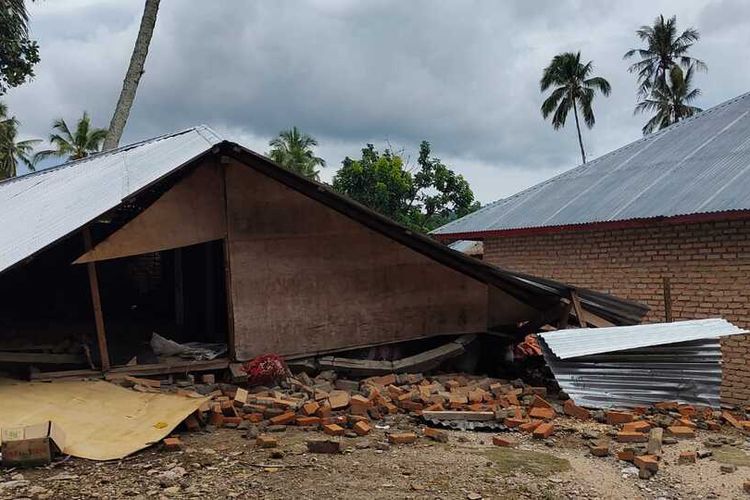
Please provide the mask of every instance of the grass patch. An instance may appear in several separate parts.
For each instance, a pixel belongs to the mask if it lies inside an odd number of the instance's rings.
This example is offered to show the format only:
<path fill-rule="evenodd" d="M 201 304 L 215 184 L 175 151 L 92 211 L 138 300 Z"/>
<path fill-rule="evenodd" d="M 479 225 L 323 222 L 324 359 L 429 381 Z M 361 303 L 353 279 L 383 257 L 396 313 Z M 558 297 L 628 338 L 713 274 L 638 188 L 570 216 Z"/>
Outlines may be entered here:
<path fill-rule="evenodd" d="M 509 448 L 497 447 L 480 452 L 481 454 L 496 464 L 500 473 L 521 472 L 541 476 L 570 470 L 571 466 L 568 460 L 556 457 L 550 454 L 534 451 L 520 450 Z"/>
<path fill-rule="evenodd" d="M 750 455 L 749 455 L 740 449 L 735 447 L 725 445 L 713 450 L 713 456 L 715 460 L 721 463 L 735 465 L 739 467 L 741 466 L 750 467 Z"/>

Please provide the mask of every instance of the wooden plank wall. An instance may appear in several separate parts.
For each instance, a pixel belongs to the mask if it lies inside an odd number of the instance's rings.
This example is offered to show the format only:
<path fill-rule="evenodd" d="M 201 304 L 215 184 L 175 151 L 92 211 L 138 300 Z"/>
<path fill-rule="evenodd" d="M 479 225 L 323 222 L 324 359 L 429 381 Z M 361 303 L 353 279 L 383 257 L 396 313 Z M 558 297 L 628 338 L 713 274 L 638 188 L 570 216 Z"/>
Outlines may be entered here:
<path fill-rule="evenodd" d="M 226 170 L 228 248 L 231 270 L 231 300 L 233 311 L 236 358 L 243 360 L 268 352 L 291 356 L 438 335 L 486 331 L 488 297 L 486 285 L 463 275 L 385 237 L 241 164 L 229 163 Z"/>

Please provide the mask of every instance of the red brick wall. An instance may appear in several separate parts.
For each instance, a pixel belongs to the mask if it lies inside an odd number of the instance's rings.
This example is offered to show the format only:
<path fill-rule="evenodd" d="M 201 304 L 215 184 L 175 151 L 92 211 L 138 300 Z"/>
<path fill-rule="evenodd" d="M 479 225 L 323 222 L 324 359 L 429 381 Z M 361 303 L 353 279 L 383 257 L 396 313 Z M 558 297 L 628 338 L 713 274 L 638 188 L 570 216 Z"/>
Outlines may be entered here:
<path fill-rule="evenodd" d="M 510 269 L 551 278 L 645 303 L 652 309 L 644 321 L 664 321 L 663 277 L 670 277 L 674 319 L 694 319 L 720 316 L 744 328 L 750 329 L 750 221 L 740 220 L 708 223 L 677 225 L 655 225 L 651 227 L 614 230 L 594 230 L 488 239 L 484 243 L 485 261 Z M 746 360 L 750 345 L 750 335 L 732 337 L 723 342 L 724 376 L 722 386 L 722 401 L 729 404 L 744 404 L 750 402 L 750 363 Z"/>

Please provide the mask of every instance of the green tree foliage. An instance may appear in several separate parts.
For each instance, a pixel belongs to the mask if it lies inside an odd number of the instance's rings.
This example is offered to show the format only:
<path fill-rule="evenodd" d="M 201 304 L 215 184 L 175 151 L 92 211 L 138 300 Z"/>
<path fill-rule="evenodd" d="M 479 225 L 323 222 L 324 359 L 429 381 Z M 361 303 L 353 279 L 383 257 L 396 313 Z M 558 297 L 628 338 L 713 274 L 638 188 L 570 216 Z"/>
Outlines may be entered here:
<path fill-rule="evenodd" d="M 301 131 L 295 126 L 290 129 L 280 132 L 278 136 L 270 141 L 269 144 L 272 148 L 267 154 L 272 160 L 288 169 L 294 171 L 314 180 L 318 180 L 319 176 L 319 172 L 316 167 L 325 167 L 325 162 L 322 158 L 315 156 L 314 149 L 319 143 L 313 137 Z"/>
<path fill-rule="evenodd" d="M 28 16 L 25 5 L 24 0 L 0 0 L 0 96 L 10 88 L 18 86 L 34 75 L 33 66 L 40 61 L 37 43 L 29 38 L 28 25 Z"/>
<path fill-rule="evenodd" d="M 635 112 L 639 113 L 655 112 L 654 116 L 646 123 L 642 130 L 644 135 L 666 127 L 683 119 L 694 115 L 703 110 L 690 104 L 700 95 L 700 88 L 691 89 L 695 66 L 691 65 L 685 73 L 680 67 L 675 65 L 670 70 L 668 84 L 663 84 L 660 80 L 652 90 L 650 96 L 642 100 L 636 107 Z"/>
<path fill-rule="evenodd" d="M 89 116 L 85 111 L 78 121 L 74 131 L 70 130 L 64 119 L 60 118 L 54 121 L 52 126 L 53 132 L 48 139 L 54 149 L 43 150 L 34 155 L 34 163 L 51 156 L 64 157 L 68 160 L 77 160 L 86 157 L 95 152 L 99 152 L 108 130 L 93 127 Z"/>
<path fill-rule="evenodd" d="M 36 139 L 17 141 L 17 131 L 19 123 L 16 117 L 7 117 L 7 109 L 5 105 L 0 102 L 0 180 L 16 176 L 19 163 L 26 165 L 30 170 L 34 170 L 31 154 L 35 145 L 41 141 Z"/>
<path fill-rule="evenodd" d="M 699 31 L 691 27 L 678 34 L 676 15 L 666 20 L 661 14 L 654 21 L 652 26 L 645 25 L 636 31 L 636 35 L 645 44 L 643 48 L 631 49 L 624 54 L 624 60 L 636 56 L 641 59 L 629 66 L 629 72 L 638 74 L 638 97 L 648 96 L 652 90 L 656 88 L 658 84 L 665 88 L 668 84 L 668 75 L 674 66 L 680 65 L 686 70 L 691 66 L 698 70 L 706 71 L 707 67 L 704 62 L 688 56 L 687 52 L 700 37 Z"/>
<path fill-rule="evenodd" d="M 584 65 L 580 60 L 580 52 L 576 53 L 569 52 L 555 55 L 548 67 L 544 69 L 540 84 L 541 91 L 544 92 L 553 87 L 552 92 L 542 104 L 541 111 L 544 118 L 552 115 L 552 125 L 555 130 L 559 129 L 565 125 L 568 113 L 572 110 L 574 114 L 582 160 L 582 164 L 587 162 L 581 134 L 578 111 L 582 113 L 586 126 L 590 129 L 595 125 L 595 119 L 592 104 L 597 90 L 605 96 L 610 95 L 611 87 L 608 81 L 601 77 L 590 77 L 593 67 L 591 60 Z"/>
<path fill-rule="evenodd" d="M 474 201 L 474 195 L 467 181 L 460 175 L 454 173 L 437 158 L 431 157 L 430 143 L 423 141 L 420 146 L 420 151 L 415 174 L 407 170 L 402 157 L 388 149 L 381 154 L 370 143 L 362 151 L 362 158 L 357 160 L 346 157 L 333 180 L 333 189 L 398 222 L 418 230 L 426 232 L 473 211 L 479 208 L 479 203 Z"/>

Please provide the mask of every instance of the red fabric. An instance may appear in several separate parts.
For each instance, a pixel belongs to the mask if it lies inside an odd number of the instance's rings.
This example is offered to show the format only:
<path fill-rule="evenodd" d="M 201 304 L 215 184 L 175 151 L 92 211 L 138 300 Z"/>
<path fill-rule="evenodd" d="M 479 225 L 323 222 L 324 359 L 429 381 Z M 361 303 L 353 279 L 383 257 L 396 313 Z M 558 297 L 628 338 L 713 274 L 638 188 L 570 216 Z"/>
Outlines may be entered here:
<path fill-rule="evenodd" d="M 542 356 L 542 351 L 534 334 L 530 334 L 525 337 L 523 342 L 515 346 L 514 351 L 514 355 L 516 359 L 520 359 L 531 356 Z"/>
<path fill-rule="evenodd" d="M 243 365 L 243 369 L 248 375 L 248 382 L 252 385 L 267 385 L 278 381 L 286 377 L 287 369 L 281 357 L 275 354 L 267 354 L 255 358 L 247 362 Z"/>

